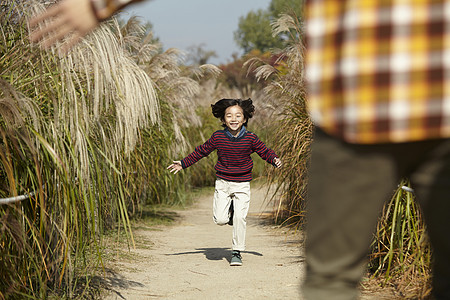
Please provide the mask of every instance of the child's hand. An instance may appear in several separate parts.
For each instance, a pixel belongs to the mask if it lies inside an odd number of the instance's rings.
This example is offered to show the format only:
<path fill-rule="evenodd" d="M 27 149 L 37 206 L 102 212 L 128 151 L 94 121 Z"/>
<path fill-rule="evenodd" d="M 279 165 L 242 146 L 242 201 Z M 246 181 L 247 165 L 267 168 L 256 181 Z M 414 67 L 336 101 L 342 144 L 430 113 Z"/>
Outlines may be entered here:
<path fill-rule="evenodd" d="M 275 166 L 278 168 L 280 168 L 282 165 L 282 163 L 280 159 L 279 158 L 275 158 L 274 161 Z"/>
<path fill-rule="evenodd" d="M 173 161 L 173 164 L 170 165 L 166 168 L 169 169 L 171 173 L 174 172 L 174 174 L 175 174 L 182 170 L 183 169 L 181 163 L 181 161 Z"/>

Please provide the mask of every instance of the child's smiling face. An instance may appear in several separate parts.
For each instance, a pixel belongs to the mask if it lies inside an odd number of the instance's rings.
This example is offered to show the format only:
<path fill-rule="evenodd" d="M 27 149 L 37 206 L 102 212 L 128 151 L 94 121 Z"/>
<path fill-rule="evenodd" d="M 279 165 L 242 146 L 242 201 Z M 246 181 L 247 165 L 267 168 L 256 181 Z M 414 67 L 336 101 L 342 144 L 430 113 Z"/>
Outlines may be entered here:
<path fill-rule="evenodd" d="M 239 105 L 235 105 L 227 108 L 225 111 L 224 119 L 222 120 L 223 122 L 228 128 L 231 133 L 236 136 L 240 131 L 242 127 L 246 120 L 244 116 L 243 110 Z"/>

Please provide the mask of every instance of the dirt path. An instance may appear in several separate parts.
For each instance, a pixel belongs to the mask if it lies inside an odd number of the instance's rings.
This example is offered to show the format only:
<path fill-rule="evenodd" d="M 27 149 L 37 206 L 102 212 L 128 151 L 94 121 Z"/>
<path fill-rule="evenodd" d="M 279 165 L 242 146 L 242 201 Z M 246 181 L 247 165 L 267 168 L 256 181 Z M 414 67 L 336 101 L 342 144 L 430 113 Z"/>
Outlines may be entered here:
<path fill-rule="evenodd" d="M 266 190 L 252 186 L 252 197 L 247 224 L 247 250 L 242 253 L 244 265 L 240 267 L 229 267 L 231 248 L 231 226 L 216 226 L 212 220 L 212 194 L 200 197 L 193 206 L 186 210 L 177 211 L 179 217 L 173 226 L 158 226 L 157 230 L 142 228 L 135 230 L 134 234 L 137 241 L 149 241 L 146 243 L 138 242 L 135 250 L 123 249 L 123 253 L 114 263 L 115 274 L 109 278 L 108 286 L 110 293 L 105 299 L 205 299 L 300 299 L 300 285 L 304 270 L 302 249 L 299 247 L 300 235 L 274 226 L 265 225 L 262 217 L 270 208 L 263 202 Z"/>

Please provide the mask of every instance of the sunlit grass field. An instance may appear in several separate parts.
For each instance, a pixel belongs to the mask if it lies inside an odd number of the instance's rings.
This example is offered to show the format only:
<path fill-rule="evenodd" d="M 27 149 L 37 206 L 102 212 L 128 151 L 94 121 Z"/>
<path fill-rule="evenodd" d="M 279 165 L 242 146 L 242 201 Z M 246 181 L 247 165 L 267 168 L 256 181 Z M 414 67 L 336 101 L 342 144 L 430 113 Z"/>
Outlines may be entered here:
<path fill-rule="evenodd" d="M 256 117 L 250 120 L 248 129 L 254 132 L 281 157 L 285 166 L 281 172 L 276 172 L 255 154 L 254 178 L 262 177 L 277 188 L 282 198 L 273 218 L 275 222 L 301 230 L 304 223 L 307 173 L 312 126 L 306 111 L 303 78 L 303 48 L 301 25 L 298 19 L 285 15 L 274 24 L 274 32 L 285 31 L 290 40 L 288 47 L 275 54 L 280 58 L 275 66 L 264 64 L 256 58 L 248 60 L 247 64 L 266 85 L 265 90 L 243 92 L 218 84 L 215 79 L 221 71 L 213 65 L 193 66 L 179 65 L 180 53 L 173 49 L 164 51 L 138 20 L 132 19 L 121 25 L 115 18 L 102 25 L 67 56 L 61 58 L 55 50 L 43 51 L 35 45 L 29 45 L 26 17 L 43 8 L 38 2 L 5 0 L 0 7 L 0 199 L 29 194 L 23 201 L 0 205 L 0 299 L 45 298 L 77 298 L 84 294 L 82 289 L 104 266 L 102 258 L 109 242 L 124 243 L 132 247 L 137 243 L 152 243 L 134 239 L 131 225 L 139 227 L 139 223 L 164 224 L 172 222 L 174 217 L 167 207 L 189 205 L 189 194 L 198 187 L 213 187 L 215 155 L 211 155 L 190 168 L 174 176 L 165 169 L 172 161 L 184 157 L 222 126 L 212 115 L 209 106 L 221 98 L 253 98 L 256 108 Z M 401 282 L 399 286 L 410 293 L 428 294 L 426 287 L 429 274 L 430 251 L 420 213 L 414 203 L 413 195 L 399 189 L 386 206 L 374 238 L 369 274 L 383 279 L 382 283 Z M 411 289 L 411 281 L 418 283 Z"/>

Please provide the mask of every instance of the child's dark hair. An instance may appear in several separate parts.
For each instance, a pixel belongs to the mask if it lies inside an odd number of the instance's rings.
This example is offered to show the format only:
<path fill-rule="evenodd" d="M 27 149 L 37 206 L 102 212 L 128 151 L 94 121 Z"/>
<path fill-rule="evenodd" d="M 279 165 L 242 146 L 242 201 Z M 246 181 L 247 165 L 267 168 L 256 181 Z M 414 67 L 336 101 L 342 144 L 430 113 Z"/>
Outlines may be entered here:
<path fill-rule="evenodd" d="M 222 99 L 211 105 L 212 109 L 212 112 L 215 117 L 221 119 L 219 120 L 223 121 L 225 116 L 225 111 L 228 107 L 238 105 L 242 108 L 244 115 L 245 120 L 244 126 L 247 126 L 248 120 L 253 117 L 253 116 L 255 109 L 254 104 L 253 106 L 252 101 L 250 98 L 246 100 L 238 99 Z M 225 123 L 222 126 L 226 127 Z"/>

